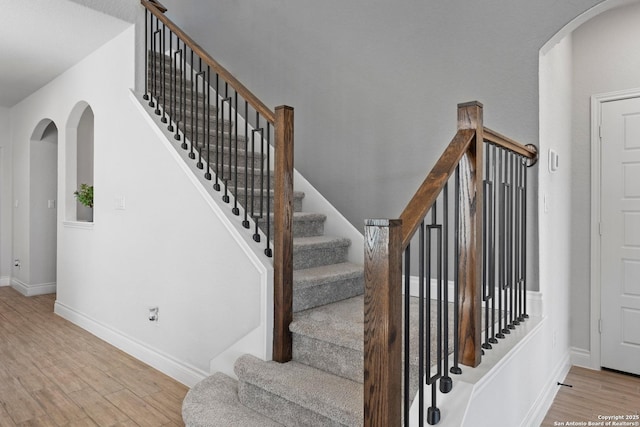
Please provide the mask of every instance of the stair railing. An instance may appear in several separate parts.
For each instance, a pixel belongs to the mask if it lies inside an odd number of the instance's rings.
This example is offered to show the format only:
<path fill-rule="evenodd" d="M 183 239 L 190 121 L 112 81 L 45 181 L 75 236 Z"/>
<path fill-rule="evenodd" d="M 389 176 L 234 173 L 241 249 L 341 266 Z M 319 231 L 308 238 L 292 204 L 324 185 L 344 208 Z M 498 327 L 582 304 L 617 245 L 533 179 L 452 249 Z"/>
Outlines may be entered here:
<path fill-rule="evenodd" d="M 483 348 L 487 350 L 526 317 L 526 169 L 537 161 L 537 150 L 533 145 L 524 146 L 483 126 L 483 104 L 472 102 L 458 105 L 458 131 L 398 219 L 374 219 L 365 221 L 364 426 L 411 425 L 411 416 L 417 413 L 418 425 L 437 424 L 441 417 L 437 402 L 438 391 L 448 393 L 453 387 L 452 374 L 461 374 L 460 364 L 475 367 L 480 364 Z M 430 386 L 430 403 L 425 412 L 426 386 Z M 486 323 L 484 344 L 481 333 L 482 312 Z M 449 367 L 450 348 L 454 355 Z M 451 180 L 454 194 L 450 197 Z"/>
<path fill-rule="evenodd" d="M 292 351 L 289 325 L 292 320 L 293 246 L 293 157 L 294 113 L 292 107 L 280 106 L 271 110 L 164 14 L 167 9 L 156 0 L 140 0 L 145 9 L 145 89 L 143 97 L 149 104 L 188 154 L 216 191 L 221 192 L 223 201 L 230 204 L 232 212 L 240 218 L 243 226 L 252 230 L 254 241 L 264 243 L 265 256 L 273 257 L 274 275 L 274 322 L 273 359 L 282 362 L 290 360 Z"/>

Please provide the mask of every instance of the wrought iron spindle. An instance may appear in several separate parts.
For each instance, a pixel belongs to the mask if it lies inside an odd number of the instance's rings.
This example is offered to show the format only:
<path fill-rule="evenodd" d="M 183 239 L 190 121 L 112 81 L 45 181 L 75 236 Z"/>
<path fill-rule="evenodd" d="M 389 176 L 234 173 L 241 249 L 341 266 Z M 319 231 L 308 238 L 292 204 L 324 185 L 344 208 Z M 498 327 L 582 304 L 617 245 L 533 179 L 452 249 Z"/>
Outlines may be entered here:
<path fill-rule="evenodd" d="M 143 99 L 147 101 L 150 99 L 149 92 L 149 76 L 150 72 L 149 61 L 150 52 L 149 47 L 149 27 L 148 23 L 149 21 L 149 10 L 145 9 L 145 51 L 144 49 L 145 55 L 145 71 L 144 78 L 145 88 L 143 96 Z"/>
<path fill-rule="evenodd" d="M 233 188 L 232 192 L 235 196 L 234 201 L 234 205 L 231 212 L 235 215 L 239 215 L 238 198 L 238 137 L 238 120 L 239 116 L 238 105 L 238 95 L 237 91 L 234 91 L 234 103 L 235 107 L 234 112 L 235 112 L 234 127 L 235 142 L 234 143 L 234 158 L 233 181 Z"/>
<path fill-rule="evenodd" d="M 459 365 L 459 285 L 459 259 L 460 213 L 460 170 L 459 166 L 456 166 L 454 182 L 454 216 L 455 220 L 454 227 L 454 315 L 454 340 L 453 361 L 453 365 L 450 370 L 451 374 L 460 375 L 462 371 Z"/>
<path fill-rule="evenodd" d="M 206 153 L 206 164 L 207 166 L 205 174 L 205 179 L 210 180 L 212 179 L 211 170 L 211 166 L 210 162 L 211 158 L 211 94 L 210 78 L 211 70 L 208 64 L 206 74 L 206 87 L 205 89 L 207 94 L 206 111 Z"/>
<path fill-rule="evenodd" d="M 404 335 L 404 353 L 403 386 L 403 413 L 404 427 L 409 427 L 410 420 L 409 413 L 411 401 L 410 390 L 410 351 L 411 331 L 410 312 L 411 292 L 410 279 L 411 265 L 410 261 L 411 257 L 411 245 L 409 244 L 404 252 Z"/>
<path fill-rule="evenodd" d="M 248 211 L 249 203 L 248 205 L 249 185 L 249 173 L 248 156 L 249 158 L 248 149 L 248 141 L 249 137 L 248 128 L 248 103 L 246 100 L 244 103 L 245 133 L 244 154 L 244 196 L 244 219 L 242 223 L 244 227 L 248 229 L 250 227 L 250 223 L 248 219 Z M 252 138 L 253 140 L 253 133 Z"/>

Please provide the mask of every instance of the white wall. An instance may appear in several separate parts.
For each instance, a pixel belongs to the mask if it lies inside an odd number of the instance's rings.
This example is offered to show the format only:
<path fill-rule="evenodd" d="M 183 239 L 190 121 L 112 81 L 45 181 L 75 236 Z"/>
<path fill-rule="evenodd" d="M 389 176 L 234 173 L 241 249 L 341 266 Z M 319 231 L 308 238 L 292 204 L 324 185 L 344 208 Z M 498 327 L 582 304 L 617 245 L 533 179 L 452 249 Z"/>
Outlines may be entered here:
<path fill-rule="evenodd" d="M 571 314 L 572 331 L 571 344 L 578 349 L 590 352 L 591 348 L 589 335 L 590 331 L 590 202 L 591 167 L 590 96 L 596 94 L 640 87 L 640 51 L 638 47 L 640 40 L 640 1 L 630 5 L 613 9 L 594 18 L 577 29 L 573 35 L 573 60 L 574 64 L 572 108 L 572 188 L 571 202 L 572 216 L 571 265 L 572 269 L 571 294 L 572 303 Z"/>
<path fill-rule="evenodd" d="M 11 173 L 12 170 L 11 163 L 10 125 L 8 108 L 0 107 L 0 286 L 8 286 L 11 274 L 11 216 L 12 212 Z"/>
<path fill-rule="evenodd" d="M 29 136 L 41 118 L 48 117 L 59 125 L 58 164 L 59 218 L 65 218 L 66 201 L 74 196 L 66 190 L 66 167 L 66 149 L 68 117 L 81 100 L 90 105 L 94 112 L 95 150 L 94 176 L 95 194 L 94 224 L 58 221 L 58 287 L 56 312 L 189 385 L 193 384 L 209 372 L 211 360 L 237 341 L 258 328 L 268 329 L 265 310 L 272 273 L 268 260 L 259 257 L 259 248 L 254 249 L 240 224 L 235 228 L 201 187 L 195 184 L 193 175 L 141 113 L 129 90 L 134 82 L 134 31 L 131 27 L 46 86 L 12 108 L 14 161 L 13 190 L 19 200 L 28 200 L 29 178 L 28 168 Z M 22 252 L 28 238 L 28 228 L 21 214 L 14 217 L 14 252 Z M 269 343 L 263 341 L 248 350 L 261 357 L 269 357 Z M 159 322 L 148 321 L 148 307 L 159 306 Z M 116 202 L 124 198 L 125 210 L 117 209 Z"/>

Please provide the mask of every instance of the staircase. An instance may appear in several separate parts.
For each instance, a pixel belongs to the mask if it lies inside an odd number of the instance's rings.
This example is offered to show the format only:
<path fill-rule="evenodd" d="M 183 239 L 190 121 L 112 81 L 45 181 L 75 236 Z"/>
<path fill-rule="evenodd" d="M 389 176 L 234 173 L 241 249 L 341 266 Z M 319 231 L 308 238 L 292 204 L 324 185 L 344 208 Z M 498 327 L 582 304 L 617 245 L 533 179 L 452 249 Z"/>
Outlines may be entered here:
<path fill-rule="evenodd" d="M 249 355 L 240 356 L 235 365 L 236 380 L 218 372 L 191 389 L 183 404 L 183 417 L 187 426 L 260 426 L 281 425 L 362 426 L 363 338 L 363 267 L 347 261 L 350 239 L 324 234 L 325 214 L 304 211 L 304 193 L 294 191 L 293 244 L 294 291 L 293 297 L 294 318 L 290 328 L 293 340 L 293 360 L 287 363 L 266 362 Z M 243 187 L 245 172 L 242 166 L 246 155 L 253 174 L 259 175 L 265 158 L 240 149 L 236 157 L 230 155 L 230 144 L 223 144 L 221 148 L 207 153 L 203 143 L 193 156 L 195 162 L 209 158 L 212 170 L 238 171 L 239 188 L 228 187 L 229 194 L 246 210 L 248 200 Z M 165 105 L 173 105 L 174 101 L 183 101 L 183 111 L 167 109 L 167 120 L 177 124 L 179 130 L 190 141 L 197 137 L 200 141 L 205 140 L 208 131 L 191 124 L 191 117 L 204 118 L 202 105 L 198 104 L 199 112 L 193 111 L 190 96 L 173 95 L 157 92 L 155 97 L 161 102 L 166 95 Z M 208 112 L 221 129 L 223 142 L 229 140 L 229 131 L 235 123 L 221 119 L 215 105 L 209 105 Z M 178 71 L 177 75 L 165 73 L 165 84 L 177 81 L 177 87 L 193 84 Z M 164 60 L 168 72 L 172 57 L 153 55 L 154 66 L 160 69 Z M 273 176 L 264 177 L 264 183 L 273 188 Z M 267 218 L 257 220 L 261 230 L 267 226 Z M 161 87 L 160 82 L 149 79 L 149 87 Z M 213 138 L 217 132 L 216 128 L 208 130 L 209 138 Z M 182 147 L 191 151 L 191 143 L 186 143 Z M 268 219 L 272 228 L 273 216 Z"/>

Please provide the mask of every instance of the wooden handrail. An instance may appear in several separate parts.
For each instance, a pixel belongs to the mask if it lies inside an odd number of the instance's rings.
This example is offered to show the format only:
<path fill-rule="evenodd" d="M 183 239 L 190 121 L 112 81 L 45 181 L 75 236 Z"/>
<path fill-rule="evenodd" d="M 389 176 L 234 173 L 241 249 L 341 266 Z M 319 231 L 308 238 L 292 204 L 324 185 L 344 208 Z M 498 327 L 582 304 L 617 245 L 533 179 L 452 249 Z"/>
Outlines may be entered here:
<path fill-rule="evenodd" d="M 537 160 L 538 152 L 531 146 L 526 146 L 491 129 L 484 127 L 484 141 L 500 146 L 530 159 L 534 161 Z"/>
<path fill-rule="evenodd" d="M 153 5 L 162 13 L 166 13 L 168 9 L 161 3 L 157 0 L 149 0 L 149 2 Z"/>
<path fill-rule="evenodd" d="M 461 129 L 456 134 L 433 168 L 414 195 L 402 213 L 400 217 L 402 221 L 402 247 L 406 248 L 418 227 L 437 198 L 449 178 L 454 172 L 460 160 L 469 147 L 475 135 L 474 131 L 470 129 Z"/>
<path fill-rule="evenodd" d="M 225 81 L 264 118 L 274 125 L 276 120 L 275 112 L 270 109 L 227 70 L 210 56 L 207 52 L 182 30 L 162 13 L 155 2 L 153 3 L 148 0 L 141 0 L 141 4 L 163 23 L 192 50 L 195 54 L 199 56 L 205 64 L 209 66 Z"/>

